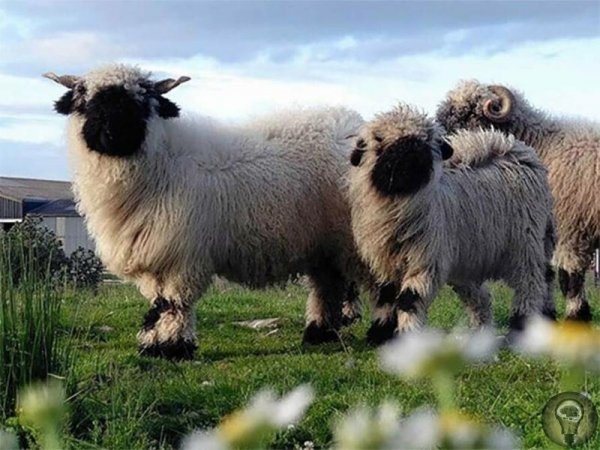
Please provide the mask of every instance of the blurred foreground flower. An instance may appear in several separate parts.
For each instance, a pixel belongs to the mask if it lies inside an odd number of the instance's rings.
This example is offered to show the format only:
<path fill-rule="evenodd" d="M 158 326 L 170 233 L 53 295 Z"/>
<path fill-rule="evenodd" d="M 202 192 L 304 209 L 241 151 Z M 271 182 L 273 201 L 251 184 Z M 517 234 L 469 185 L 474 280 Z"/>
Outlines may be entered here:
<path fill-rule="evenodd" d="M 562 366 L 562 374 L 560 384 L 562 391 L 580 391 L 585 386 L 585 370 L 600 372 L 600 329 L 587 323 L 568 321 L 561 323 L 556 323 L 540 318 L 536 318 L 528 323 L 521 338 L 516 342 L 516 349 L 524 354 L 534 356 L 549 356 Z"/>
<path fill-rule="evenodd" d="M 468 416 L 458 412 L 452 412 L 438 414 L 431 410 L 421 410 L 408 417 L 402 424 L 401 432 L 397 439 L 392 443 L 391 448 L 424 448 L 469 449 L 514 449 L 520 447 L 518 439 L 508 430 L 500 427 L 483 424 L 476 421 Z"/>
<path fill-rule="evenodd" d="M 243 448 L 259 448 L 265 445 L 268 438 L 276 431 L 300 420 L 308 407 L 312 402 L 314 395 L 312 388 L 306 384 L 295 389 L 279 399 L 273 391 L 267 390 L 262 391 L 257 394 L 246 409 L 236 411 L 224 419 L 216 429 L 211 431 L 199 431 L 194 433 L 185 440 L 183 446 L 183 450 L 219 450 Z"/>
<path fill-rule="evenodd" d="M 401 336 L 382 348 L 380 352 L 382 367 L 392 373 L 400 375 L 406 378 L 417 378 L 432 375 L 441 370 L 454 373 L 460 370 L 469 363 L 490 359 L 496 352 L 499 345 L 498 340 L 493 330 L 483 329 L 471 334 L 461 333 L 445 334 L 436 330 L 427 330 L 408 333 Z"/>
<path fill-rule="evenodd" d="M 399 409 L 392 403 L 386 402 L 380 406 L 377 410 L 373 411 L 365 407 L 361 407 L 353 410 L 345 416 L 338 423 L 334 431 L 335 448 L 342 450 L 377 449 L 388 448 L 388 443 L 394 439 L 399 433 L 400 429 L 400 416 Z"/>
<path fill-rule="evenodd" d="M 0 450 L 18 450 L 19 448 L 18 444 L 17 439 L 13 434 L 0 430 Z"/>
<path fill-rule="evenodd" d="M 537 356 L 549 356 L 558 361 L 573 366 L 581 366 L 589 370 L 600 371 L 600 330 L 586 323 L 570 321 L 566 321 L 562 323 L 556 323 L 540 318 L 535 318 L 525 328 L 522 338 L 517 343 L 517 349 L 526 354 Z"/>
<path fill-rule="evenodd" d="M 401 336 L 382 348 L 380 355 L 382 367 L 388 371 L 408 379 L 427 377 L 431 379 L 440 408 L 446 411 L 455 409 L 454 398 L 454 376 L 469 363 L 488 360 L 496 354 L 499 343 L 494 331 L 490 329 L 482 329 L 472 334 L 461 333 L 445 334 L 436 330 L 426 330 L 408 333 Z"/>
<path fill-rule="evenodd" d="M 31 430 L 38 444 L 42 450 L 58 450 L 63 448 L 59 438 L 65 411 L 65 393 L 60 383 L 53 382 L 46 384 L 41 384 L 29 386 L 25 388 L 19 393 L 17 409 L 20 423 Z"/>
<path fill-rule="evenodd" d="M 428 449 L 436 448 L 457 449 L 513 449 L 519 447 L 519 440 L 509 431 L 499 427 L 493 427 L 479 423 L 464 414 L 453 412 L 438 414 L 432 410 L 420 410 L 404 419 L 400 418 L 398 410 L 394 405 L 387 403 L 374 411 L 363 408 L 353 410 L 340 421 L 334 432 L 335 448 L 342 450 Z"/>

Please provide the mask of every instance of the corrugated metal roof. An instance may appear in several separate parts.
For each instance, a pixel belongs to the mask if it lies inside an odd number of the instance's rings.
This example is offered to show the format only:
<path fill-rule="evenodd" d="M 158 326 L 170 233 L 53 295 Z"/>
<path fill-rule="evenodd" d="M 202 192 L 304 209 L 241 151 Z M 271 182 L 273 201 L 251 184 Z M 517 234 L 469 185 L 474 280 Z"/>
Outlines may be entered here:
<path fill-rule="evenodd" d="M 0 177 L 0 197 L 5 197 L 17 201 L 21 201 L 27 198 L 35 198 L 52 200 L 63 199 L 72 199 L 73 195 L 71 189 L 71 183 L 64 181 L 45 180 L 37 179 L 18 178 L 8 177 Z"/>
<path fill-rule="evenodd" d="M 29 215 L 37 215 L 47 217 L 78 217 L 79 215 L 76 209 L 76 206 L 73 200 L 67 199 L 60 199 L 47 203 L 32 210 L 27 213 Z"/>

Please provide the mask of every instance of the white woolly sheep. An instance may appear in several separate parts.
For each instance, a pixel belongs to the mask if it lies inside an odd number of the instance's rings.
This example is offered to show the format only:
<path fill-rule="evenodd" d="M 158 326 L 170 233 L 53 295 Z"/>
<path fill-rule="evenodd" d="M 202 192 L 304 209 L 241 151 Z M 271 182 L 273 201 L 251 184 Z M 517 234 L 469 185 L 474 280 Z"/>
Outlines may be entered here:
<path fill-rule="evenodd" d="M 500 85 L 487 85 L 472 80 L 461 83 L 449 93 L 437 110 L 437 119 L 449 132 L 459 129 L 495 128 L 511 134 L 534 148 L 549 171 L 549 182 L 554 199 L 554 212 L 556 217 L 558 241 L 553 262 L 558 268 L 559 285 L 567 300 L 566 319 L 590 321 L 593 317 L 585 294 L 585 273 L 590 263 L 594 249 L 600 245 L 600 195 L 600 125 L 592 122 L 553 117 L 531 106 L 521 93 Z"/>
<path fill-rule="evenodd" d="M 353 138 L 363 121 L 357 113 L 341 108 L 318 108 L 284 112 L 241 126 L 225 126 L 203 117 L 177 119 L 179 108 L 161 95 L 190 79 L 151 81 L 150 74 L 126 65 L 110 65 L 93 71 L 82 77 L 46 75 L 70 90 L 54 104 L 57 112 L 70 116 L 67 135 L 76 199 L 107 270 L 135 283 L 151 304 L 138 337 L 142 354 L 175 358 L 191 358 L 196 347 L 194 302 L 203 294 L 214 274 L 255 287 L 283 281 L 298 273 L 308 274 L 310 284 L 304 341 L 312 344 L 334 339 L 342 322 L 342 302 L 347 295 L 355 305 L 359 266 L 350 228 L 349 208 L 343 193 L 343 175 L 347 170 Z"/>
<path fill-rule="evenodd" d="M 359 253 L 383 287 L 376 314 L 369 333 L 382 342 L 401 332 L 419 328 L 425 322 L 427 309 L 441 286 L 447 282 L 475 302 L 466 306 L 476 310 L 489 310 L 489 295 L 481 288 L 486 279 L 501 279 L 516 291 L 509 326 L 512 333 L 519 331 L 530 316 L 538 314 L 553 316 L 554 307 L 548 269 L 554 244 L 552 208 L 546 170 L 531 148 L 511 137 L 492 131 L 462 132 L 443 140 L 442 129 L 431 119 L 409 106 L 401 105 L 389 112 L 380 114 L 362 130 L 351 162 L 357 167 L 351 170 L 349 179 L 352 226 Z M 452 156 L 455 149 L 454 156 L 444 168 L 442 161 Z M 483 313 L 484 321 L 492 317 Z"/>

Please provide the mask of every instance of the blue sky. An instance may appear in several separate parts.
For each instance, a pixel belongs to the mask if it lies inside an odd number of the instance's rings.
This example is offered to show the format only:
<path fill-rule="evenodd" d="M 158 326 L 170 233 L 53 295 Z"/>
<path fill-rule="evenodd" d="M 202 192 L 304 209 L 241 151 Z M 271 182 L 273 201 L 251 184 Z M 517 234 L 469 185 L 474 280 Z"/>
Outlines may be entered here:
<path fill-rule="evenodd" d="M 356 109 L 367 118 L 401 100 L 416 104 L 431 113 L 447 91 L 461 79 L 477 78 L 483 81 L 507 83 L 522 90 L 533 104 L 557 114 L 577 115 L 600 121 L 600 0 L 572 1 L 241 1 L 28 1 L 0 0 L 0 152 L 0 175 L 69 179 L 64 140 L 65 118 L 52 112 L 52 104 L 64 89 L 39 75 L 45 71 L 80 74 L 99 64 L 115 61 L 133 63 L 155 72 L 157 77 L 187 75 L 193 79 L 168 95 L 186 111 L 236 121 L 291 104 L 342 104 Z"/>

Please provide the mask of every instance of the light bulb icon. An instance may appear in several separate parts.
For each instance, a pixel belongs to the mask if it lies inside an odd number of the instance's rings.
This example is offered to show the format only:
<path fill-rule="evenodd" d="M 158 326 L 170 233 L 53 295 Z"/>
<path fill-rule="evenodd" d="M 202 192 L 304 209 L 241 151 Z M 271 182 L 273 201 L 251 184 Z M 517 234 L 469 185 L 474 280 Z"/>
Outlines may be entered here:
<path fill-rule="evenodd" d="M 555 411 L 555 414 L 561 427 L 561 430 L 565 444 L 570 447 L 575 443 L 579 425 L 584 415 L 584 408 L 578 401 L 571 399 L 566 399 L 558 404 Z"/>

